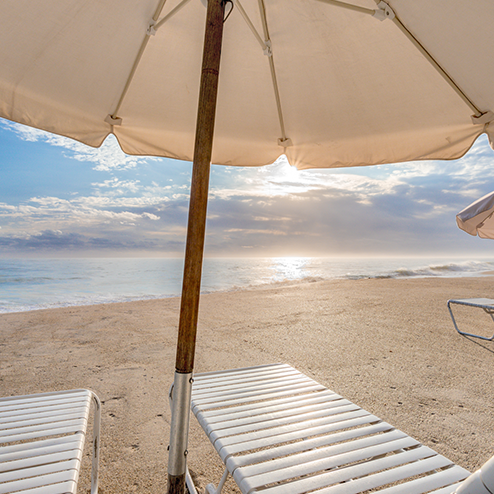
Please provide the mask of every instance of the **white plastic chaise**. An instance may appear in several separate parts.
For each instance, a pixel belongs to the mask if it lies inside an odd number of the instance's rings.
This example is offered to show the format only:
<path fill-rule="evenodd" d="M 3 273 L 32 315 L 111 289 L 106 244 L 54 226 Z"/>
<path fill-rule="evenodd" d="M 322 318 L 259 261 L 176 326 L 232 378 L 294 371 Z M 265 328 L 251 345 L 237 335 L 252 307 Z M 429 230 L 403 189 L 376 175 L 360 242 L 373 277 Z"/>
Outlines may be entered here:
<path fill-rule="evenodd" d="M 91 405 L 91 401 L 95 404 L 93 431 L 93 449 L 91 493 L 96 494 L 98 490 L 98 470 L 101 405 L 97 396 L 89 390 L 75 390 L 0 398 L 0 493 L 31 494 L 72 494 L 76 493 Z"/>
<path fill-rule="evenodd" d="M 469 472 L 385 422 L 285 364 L 275 364 L 263 366 L 207 373 L 195 375 L 192 394 L 192 410 L 226 466 L 225 472 L 217 489 L 211 483 L 207 487 L 209 493 L 219 492 L 230 473 L 243 494 L 299 494 L 310 492 L 333 494 L 354 494 L 366 492 L 378 492 L 382 494 L 451 494 L 455 492 L 463 494 L 494 494 L 494 487 L 488 490 L 480 479 L 481 471 L 469 477 Z M 490 476 L 494 485 L 494 462 L 491 469 L 488 461 L 483 477 Z"/>

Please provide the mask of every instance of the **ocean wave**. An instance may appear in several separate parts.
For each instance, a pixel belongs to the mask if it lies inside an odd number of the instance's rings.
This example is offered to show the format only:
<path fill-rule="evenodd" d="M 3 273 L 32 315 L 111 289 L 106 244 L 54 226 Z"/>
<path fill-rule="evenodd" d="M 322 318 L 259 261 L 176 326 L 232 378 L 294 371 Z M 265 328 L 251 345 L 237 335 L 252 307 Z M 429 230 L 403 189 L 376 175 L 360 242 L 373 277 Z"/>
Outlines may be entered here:
<path fill-rule="evenodd" d="M 115 259 L 110 262 L 96 259 L 60 260 L 48 262 L 37 260 L 3 262 L 0 258 L 0 313 L 20 312 L 83 305 L 92 305 L 173 297 L 181 295 L 183 261 L 175 259 Z M 242 290 L 268 286 L 284 286 L 288 284 L 311 283 L 327 280 L 396 279 L 424 277 L 446 277 L 479 276 L 494 270 L 494 261 L 488 260 L 424 259 L 379 259 L 299 258 L 229 259 L 205 259 L 203 270 L 202 294 Z"/>
<path fill-rule="evenodd" d="M 35 283 L 40 284 L 48 282 L 52 282 L 56 280 L 51 277 L 6 277 L 0 276 L 0 284 L 10 284 L 31 283 Z"/>
<path fill-rule="evenodd" d="M 78 306 L 87 306 L 120 303 L 169 298 L 172 296 L 168 295 L 141 295 L 139 296 L 118 296 L 114 297 L 106 296 L 99 296 L 80 298 L 74 298 L 56 302 L 49 302 L 34 304 L 13 303 L 10 301 L 0 300 L 0 314 L 23 312 L 38 310 L 57 309 Z"/>
<path fill-rule="evenodd" d="M 427 265 L 423 265 L 415 267 L 400 267 L 395 269 L 380 271 L 373 273 L 368 272 L 352 274 L 347 274 L 344 278 L 351 279 L 364 279 L 368 278 L 383 279 L 413 278 L 428 277 L 450 277 L 473 276 L 478 276 L 490 271 L 494 270 L 494 262 L 488 261 L 464 261 L 460 262 L 451 262 L 443 264 L 432 263 Z"/>

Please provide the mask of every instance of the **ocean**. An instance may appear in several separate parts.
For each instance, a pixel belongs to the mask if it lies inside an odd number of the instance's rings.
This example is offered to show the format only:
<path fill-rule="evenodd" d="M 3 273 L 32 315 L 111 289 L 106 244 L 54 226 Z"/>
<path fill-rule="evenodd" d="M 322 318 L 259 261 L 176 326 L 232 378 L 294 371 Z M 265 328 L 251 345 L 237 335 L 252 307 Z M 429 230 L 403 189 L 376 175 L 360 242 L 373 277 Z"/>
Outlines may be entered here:
<path fill-rule="evenodd" d="M 85 258 L 81 259 L 0 259 L 0 313 L 16 312 L 81 305 L 89 305 L 180 296 L 183 267 L 183 259 L 153 258 Z M 484 272 L 494 271 L 494 260 L 403 258 L 331 258 L 294 257 L 290 258 L 205 259 L 203 270 L 202 293 L 245 289 L 262 285 L 291 282 L 301 283 L 330 279 L 395 278 L 481 276 Z"/>

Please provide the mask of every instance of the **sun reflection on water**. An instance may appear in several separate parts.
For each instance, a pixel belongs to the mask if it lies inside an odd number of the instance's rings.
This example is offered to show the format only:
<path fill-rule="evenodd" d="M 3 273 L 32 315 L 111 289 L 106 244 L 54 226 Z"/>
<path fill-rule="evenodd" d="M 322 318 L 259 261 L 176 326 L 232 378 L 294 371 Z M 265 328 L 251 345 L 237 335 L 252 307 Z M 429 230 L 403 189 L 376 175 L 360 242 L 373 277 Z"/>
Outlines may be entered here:
<path fill-rule="evenodd" d="M 311 257 L 280 257 L 271 259 L 272 263 L 271 268 L 273 272 L 273 281 L 298 280 L 302 279 L 308 276 L 308 272 L 307 267 L 311 260 Z"/>

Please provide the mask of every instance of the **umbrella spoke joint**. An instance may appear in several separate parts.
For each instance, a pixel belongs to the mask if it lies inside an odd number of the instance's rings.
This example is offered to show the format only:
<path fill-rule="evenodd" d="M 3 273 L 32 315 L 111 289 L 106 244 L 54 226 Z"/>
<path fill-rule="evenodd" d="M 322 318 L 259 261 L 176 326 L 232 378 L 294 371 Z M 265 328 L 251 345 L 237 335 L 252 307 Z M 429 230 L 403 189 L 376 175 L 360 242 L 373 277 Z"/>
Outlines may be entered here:
<path fill-rule="evenodd" d="M 105 119 L 105 122 L 109 123 L 112 126 L 118 126 L 122 124 L 122 118 L 118 117 L 114 115 L 108 114 Z"/>
<path fill-rule="evenodd" d="M 273 53 L 272 52 L 272 47 L 271 40 L 267 40 L 264 42 L 265 46 L 265 47 L 263 51 L 265 56 L 272 57 Z"/>
<path fill-rule="evenodd" d="M 484 125 L 488 124 L 494 120 L 494 114 L 491 110 L 486 112 L 482 113 L 479 115 L 472 115 L 472 120 L 473 124 L 478 125 Z"/>
<path fill-rule="evenodd" d="M 386 19 L 393 19 L 396 17 L 395 13 L 391 7 L 386 3 L 386 2 L 382 1 L 377 5 L 378 8 L 379 9 L 375 10 L 373 16 L 381 21 L 385 20 Z"/>
<path fill-rule="evenodd" d="M 148 36 L 152 36 L 156 35 L 157 30 L 155 29 L 156 21 L 153 19 L 152 19 L 147 29 L 146 34 Z"/>
<path fill-rule="evenodd" d="M 291 139 L 289 138 L 279 138 L 278 141 L 278 145 L 284 148 L 289 147 L 293 145 Z"/>

